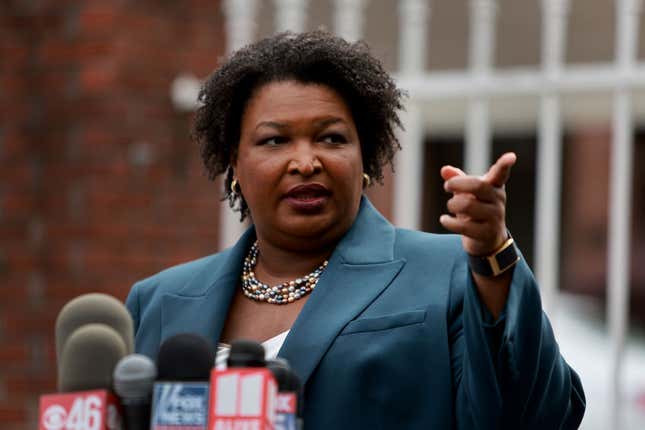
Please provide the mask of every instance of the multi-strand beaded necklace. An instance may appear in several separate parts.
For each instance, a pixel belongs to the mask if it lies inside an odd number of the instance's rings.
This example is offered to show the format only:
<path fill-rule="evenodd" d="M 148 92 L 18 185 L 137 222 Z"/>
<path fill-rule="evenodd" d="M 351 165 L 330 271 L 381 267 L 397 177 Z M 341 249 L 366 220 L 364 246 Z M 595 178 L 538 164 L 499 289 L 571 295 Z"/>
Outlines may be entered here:
<path fill-rule="evenodd" d="M 317 268 L 312 272 L 293 281 L 289 281 L 275 286 L 271 286 L 260 281 L 256 278 L 253 270 L 257 264 L 259 252 L 257 240 L 252 246 L 244 261 L 242 275 L 242 289 L 244 294 L 251 299 L 258 301 L 262 301 L 273 304 L 287 304 L 299 299 L 312 291 L 316 286 L 320 276 L 328 264 L 327 259 Z"/>

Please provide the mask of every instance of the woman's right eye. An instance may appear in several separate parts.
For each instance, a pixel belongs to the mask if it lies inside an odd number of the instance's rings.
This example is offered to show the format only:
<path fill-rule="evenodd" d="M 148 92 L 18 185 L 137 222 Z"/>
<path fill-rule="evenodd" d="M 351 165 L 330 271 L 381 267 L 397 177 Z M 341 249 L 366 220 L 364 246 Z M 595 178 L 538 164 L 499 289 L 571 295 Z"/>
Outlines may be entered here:
<path fill-rule="evenodd" d="M 260 140 L 259 144 L 262 145 L 266 145 L 273 146 L 281 144 L 286 142 L 288 140 L 287 139 L 281 136 L 274 136 Z"/>

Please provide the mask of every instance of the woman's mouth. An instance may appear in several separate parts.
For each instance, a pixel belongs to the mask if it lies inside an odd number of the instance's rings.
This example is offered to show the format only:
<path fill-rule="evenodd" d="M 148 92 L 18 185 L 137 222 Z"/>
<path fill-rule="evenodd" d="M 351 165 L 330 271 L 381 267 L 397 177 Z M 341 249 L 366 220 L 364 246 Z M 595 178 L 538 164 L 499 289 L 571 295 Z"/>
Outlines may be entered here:
<path fill-rule="evenodd" d="M 328 200 L 331 193 L 328 188 L 321 184 L 315 183 L 310 184 L 303 184 L 294 186 L 286 193 L 285 198 L 289 205 L 294 209 L 301 212 L 316 212 L 322 210 Z"/>

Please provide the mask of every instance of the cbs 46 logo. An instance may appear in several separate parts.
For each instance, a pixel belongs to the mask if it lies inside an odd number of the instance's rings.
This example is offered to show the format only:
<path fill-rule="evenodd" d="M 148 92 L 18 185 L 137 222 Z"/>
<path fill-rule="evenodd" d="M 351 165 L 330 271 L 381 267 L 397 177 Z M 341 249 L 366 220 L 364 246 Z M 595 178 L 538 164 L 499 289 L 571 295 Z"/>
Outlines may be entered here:
<path fill-rule="evenodd" d="M 102 426 L 102 401 L 97 395 L 91 395 L 86 397 L 80 397 L 74 400 L 69 413 L 61 405 L 51 405 L 45 412 L 43 416 L 43 425 L 48 430 L 101 430 Z"/>

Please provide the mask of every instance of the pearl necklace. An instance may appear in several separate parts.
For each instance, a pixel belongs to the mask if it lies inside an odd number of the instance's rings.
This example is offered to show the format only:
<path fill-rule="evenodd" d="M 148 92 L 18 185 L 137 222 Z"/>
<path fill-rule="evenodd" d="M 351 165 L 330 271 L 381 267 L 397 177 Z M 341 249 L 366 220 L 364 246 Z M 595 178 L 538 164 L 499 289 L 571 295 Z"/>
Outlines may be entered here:
<path fill-rule="evenodd" d="M 259 254 L 258 244 L 257 240 L 252 246 L 244 261 L 242 275 L 242 289 L 245 296 L 257 301 L 261 301 L 273 304 L 286 304 L 291 303 L 301 298 L 312 291 L 316 286 L 320 276 L 328 264 L 327 259 L 317 268 L 312 272 L 295 280 L 282 283 L 273 287 L 258 280 L 253 271 L 257 263 L 257 258 Z"/>

